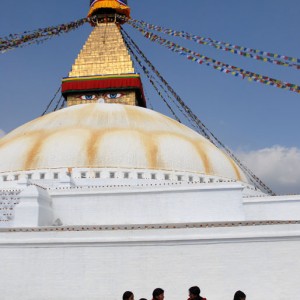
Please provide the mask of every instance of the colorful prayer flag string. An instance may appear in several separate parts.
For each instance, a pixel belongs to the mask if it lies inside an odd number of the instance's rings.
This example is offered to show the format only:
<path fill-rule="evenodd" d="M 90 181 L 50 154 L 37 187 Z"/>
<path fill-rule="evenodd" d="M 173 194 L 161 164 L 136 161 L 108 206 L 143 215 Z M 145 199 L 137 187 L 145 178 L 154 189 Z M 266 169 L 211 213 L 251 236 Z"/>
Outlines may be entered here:
<path fill-rule="evenodd" d="M 75 21 L 65 24 L 61 24 L 57 26 L 42 28 L 32 31 L 26 31 L 20 34 L 11 34 L 7 36 L 0 39 L 0 52 L 3 53 L 9 50 L 17 48 L 21 48 L 25 46 L 35 44 L 39 44 L 53 37 L 53 36 L 57 36 L 63 33 L 66 33 L 78 28 L 90 20 L 88 18 L 84 18 L 77 21 Z"/>
<path fill-rule="evenodd" d="M 266 76 L 261 75 L 253 72 L 247 71 L 237 67 L 230 65 L 224 63 L 195 52 L 168 40 L 164 39 L 159 36 L 155 34 L 145 30 L 144 27 L 139 26 L 135 23 L 129 21 L 128 23 L 138 30 L 147 38 L 151 41 L 156 42 L 161 45 L 166 47 L 170 50 L 180 55 L 185 57 L 189 60 L 193 61 L 199 64 L 204 64 L 226 74 L 229 74 L 233 76 L 242 78 L 242 79 L 246 78 L 250 81 L 258 82 L 264 84 L 273 86 L 278 88 L 285 89 L 298 93 L 300 93 L 300 86 L 290 83 L 286 82 Z"/>
<path fill-rule="evenodd" d="M 226 42 L 222 42 L 208 38 L 190 34 L 186 32 L 182 31 L 177 31 L 159 26 L 154 25 L 138 20 L 131 19 L 127 21 L 134 23 L 139 26 L 152 30 L 166 34 L 171 36 L 180 37 L 190 40 L 202 45 L 207 45 L 215 48 L 221 50 L 240 55 L 246 57 L 254 59 L 259 61 L 266 62 L 282 66 L 291 67 L 300 70 L 300 59 L 298 58 L 282 55 L 254 49 L 231 44 Z"/>

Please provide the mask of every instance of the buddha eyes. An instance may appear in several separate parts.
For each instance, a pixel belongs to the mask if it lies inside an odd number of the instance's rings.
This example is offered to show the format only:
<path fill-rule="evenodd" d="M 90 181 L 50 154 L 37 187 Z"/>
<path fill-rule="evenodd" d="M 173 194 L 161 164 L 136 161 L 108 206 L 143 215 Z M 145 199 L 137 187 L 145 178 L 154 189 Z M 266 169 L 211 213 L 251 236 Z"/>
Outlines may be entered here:
<path fill-rule="evenodd" d="M 112 99 L 117 99 L 123 96 L 125 94 L 119 93 L 108 93 L 104 95 L 105 98 Z"/>
<path fill-rule="evenodd" d="M 125 95 L 122 93 L 115 92 L 117 93 L 113 93 L 97 94 L 89 94 L 79 95 L 75 98 L 78 98 L 82 100 L 98 100 L 103 99 L 101 100 L 109 99 L 114 100 L 120 98 Z"/>
<path fill-rule="evenodd" d="M 79 97 L 83 100 L 94 100 L 96 97 L 96 95 L 82 95 Z"/>

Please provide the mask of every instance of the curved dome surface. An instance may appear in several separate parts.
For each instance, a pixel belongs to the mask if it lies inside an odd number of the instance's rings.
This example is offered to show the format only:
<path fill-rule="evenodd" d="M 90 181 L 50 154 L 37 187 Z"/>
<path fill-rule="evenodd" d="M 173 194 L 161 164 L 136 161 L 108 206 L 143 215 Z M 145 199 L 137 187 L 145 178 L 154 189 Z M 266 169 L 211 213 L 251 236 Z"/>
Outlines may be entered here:
<path fill-rule="evenodd" d="M 69 107 L 36 119 L 14 130 L 0 140 L 0 172 L 35 170 L 40 169 L 68 167 L 89 168 L 122 168 L 168 170 L 194 172 L 226 177 L 237 180 L 247 181 L 246 177 L 233 160 L 221 151 L 206 139 L 194 131 L 172 119 L 151 110 L 133 106 L 116 104 L 82 104 Z"/>

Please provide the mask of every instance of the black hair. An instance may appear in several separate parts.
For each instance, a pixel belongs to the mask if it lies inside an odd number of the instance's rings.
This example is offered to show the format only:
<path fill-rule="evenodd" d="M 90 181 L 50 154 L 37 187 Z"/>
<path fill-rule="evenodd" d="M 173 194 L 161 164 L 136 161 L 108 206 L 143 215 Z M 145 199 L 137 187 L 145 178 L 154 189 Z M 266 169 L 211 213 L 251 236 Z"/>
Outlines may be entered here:
<path fill-rule="evenodd" d="M 234 294 L 234 300 L 242 300 L 246 299 L 246 294 L 239 290 Z"/>
<path fill-rule="evenodd" d="M 200 296 L 200 292 L 201 292 L 200 288 L 197 286 L 191 286 L 193 287 L 189 288 L 189 292 L 194 295 L 196 296 Z"/>
<path fill-rule="evenodd" d="M 160 288 L 156 288 L 156 290 L 155 288 L 152 294 L 153 295 L 153 299 L 157 299 L 155 298 L 164 293 L 164 290 Z"/>
<path fill-rule="evenodd" d="M 127 300 L 134 294 L 130 291 L 125 291 L 127 292 L 124 292 L 123 296 L 123 300 Z"/>
<path fill-rule="evenodd" d="M 142 298 L 138 299 L 141 300 L 146 300 L 148 299 Z"/>

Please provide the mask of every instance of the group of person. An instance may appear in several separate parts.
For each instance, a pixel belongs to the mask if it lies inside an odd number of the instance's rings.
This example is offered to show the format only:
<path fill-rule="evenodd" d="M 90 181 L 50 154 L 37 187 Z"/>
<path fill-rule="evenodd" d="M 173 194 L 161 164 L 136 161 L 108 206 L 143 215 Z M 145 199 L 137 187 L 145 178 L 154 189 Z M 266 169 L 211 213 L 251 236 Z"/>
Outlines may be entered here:
<path fill-rule="evenodd" d="M 198 286 L 194 286 L 190 288 L 189 287 L 188 293 L 189 291 L 189 296 L 188 300 L 208 300 L 205 298 L 200 296 L 201 291 L 199 287 Z M 164 290 L 160 288 L 155 288 L 152 294 L 152 300 L 164 300 Z M 243 292 L 239 290 L 234 295 L 234 296 L 233 300 L 246 300 L 246 294 Z M 134 294 L 130 291 L 126 291 L 123 295 L 123 300 L 134 300 Z M 142 298 L 138 300 L 146 300 L 148 299 Z"/>

